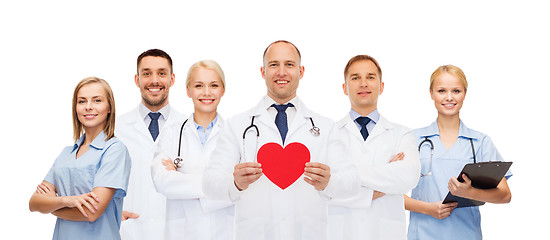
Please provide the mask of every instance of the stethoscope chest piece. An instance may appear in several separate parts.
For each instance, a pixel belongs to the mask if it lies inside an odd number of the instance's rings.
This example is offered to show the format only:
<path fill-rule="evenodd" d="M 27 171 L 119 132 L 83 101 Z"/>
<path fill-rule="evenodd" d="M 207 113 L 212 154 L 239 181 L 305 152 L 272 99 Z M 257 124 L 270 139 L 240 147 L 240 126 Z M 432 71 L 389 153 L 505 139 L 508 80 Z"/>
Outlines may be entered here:
<path fill-rule="evenodd" d="M 320 135 L 320 129 L 318 127 L 314 126 L 309 130 L 312 135 L 317 137 L 318 136 Z"/>
<path fill-rule="evenodd" d="M 178 157 L 175 158 L 173 162 L 176 169 L 178 169 L 182 167 L 183 165 L 183 159 L 178 156 Z"/>

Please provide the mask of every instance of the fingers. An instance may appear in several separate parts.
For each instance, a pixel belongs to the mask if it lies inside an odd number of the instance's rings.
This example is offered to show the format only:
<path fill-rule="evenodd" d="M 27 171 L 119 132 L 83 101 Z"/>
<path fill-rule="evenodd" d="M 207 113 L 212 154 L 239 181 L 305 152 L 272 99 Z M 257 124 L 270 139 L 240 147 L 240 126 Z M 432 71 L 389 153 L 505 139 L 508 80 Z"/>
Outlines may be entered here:
<path fill-rule="evenodd" d="M 234 177 L 234 182 L 237 188 L 241 191 L 247 189 L 250 184 L 256 181 L 263 175 L 261 167 L 261 164 L 253 162 L 247 162 L 245 163 L 237 164 L 233 173 Z"/>
<path fill-rule="evenodd" d="M 394 155 L 394 158 L 389 162 L 394 162 L 403 160 L 405 155 L 403 152 L 398 153 L 395 157 Z"/>
<path fill-rule="evenodd" d="M 139 214 L 131 212 L 125 211 L 123 211 L 122 214 L 122 221 L 124 221 L 128 219 L 135 219 L 139 218 Z"/>
<path fill-rule="evenodd" d="M 304 175 L 307 177 L 304 177 L 304 181 L 314 186 L 316 190 L 321 191 L 325 189 L 328 184 L 331 175 L 330 174 L 330 167 L 324 164 L 316 162 L 309 162 L 304 166 L 306 166 L 304 170 Z"/>
<path fill-rule="evenodd" d="M 40 183 L 37 187 L 36 193 L 42 194 L 46 194 L 46 190 L 45 190 L 43 185 L 41 184 Z"/>
<path fill-rule="evenodd" d="M 468 178 L 466 174 L 462 174 L 462 178 L 464 179 L 464 183 L 469 184 L 471 184 L 471 180 Z"/>
<path fill-rule="evenodd" d="M 235 170 L 243 168 L 261 168 L 261 164 L 260 163 L 252 162 L 244 162 L 246 163 L 242 163 L 235 165 Z"/>
<path fill-rule="evenodd" d="M 322 169 L 326 171 L 330 171 L 330 167 L 329 166 L 322 163 L 316 162 L 308 162 L 305 164 L 306 168 L 318 168 Z"/>

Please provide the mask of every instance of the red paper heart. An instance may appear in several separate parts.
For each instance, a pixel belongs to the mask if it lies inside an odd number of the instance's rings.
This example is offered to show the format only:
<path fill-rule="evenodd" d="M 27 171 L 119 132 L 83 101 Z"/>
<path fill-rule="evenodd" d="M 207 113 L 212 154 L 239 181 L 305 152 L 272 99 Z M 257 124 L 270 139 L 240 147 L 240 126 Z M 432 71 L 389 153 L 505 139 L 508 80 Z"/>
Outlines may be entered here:
<path fill-rule="evenodd" d="M 258 163 L 261 163 L 262 171 L 269 180 L 284 190 L 286 188 L 291 185 L 304 173 L 305 163 L 310 161 L 310 153 L 308 149 L 305 145 L 296 142 L 288 144 L 285 148 L 278 144 L 272 142 L 263 145 L 259 150 L 257 155 Z"/>

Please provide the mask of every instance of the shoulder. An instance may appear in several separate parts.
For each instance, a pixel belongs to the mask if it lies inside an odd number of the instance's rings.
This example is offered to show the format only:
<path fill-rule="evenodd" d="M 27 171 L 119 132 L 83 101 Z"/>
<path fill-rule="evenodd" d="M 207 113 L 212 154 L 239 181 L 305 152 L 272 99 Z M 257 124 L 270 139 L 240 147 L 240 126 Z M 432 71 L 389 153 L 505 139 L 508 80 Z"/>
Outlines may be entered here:
<path fill-rule="evenodd" d="M 109 138 L 111 139 L 106 140 L 105 144 L 106 148 L 105 146 L 106 151 L 117 151 L 126 152 L 128 151 L 126 146 L 125 145 L 120 139 L 116 137 Z"/>
<path fill-rule="evenodd" d="M 119 116 L 118 115 L 116 120 L 118 124 L 126 124 L 131 123 L 136 121 L 138 115 L 137 108 L 134 108 L 134 109 Z"/>
<path fill-rule="evenodd" d="M 383 116 L 381 114 L 380 118 L 379 123 L 376 124 L 380 124 L 385 128 L 392 131 L 406 133 L 412 132 L 413 131 L 409 128 L 403 125 L 390 121 Z"/>
<path fill-rule="evenodd" d="M 460 125 L 459 135 L 467 138 L 471 138 L 478 141 L 482 142 L 487 141 L 491 141 L 489 136 L 484 133 L 481 132 L 467 127 L 461 120 Z"/>
<path fill-rule="evenodd" d="M 335 123 L 335 127 L 338 129 L 342 128 L 347 124 L 353 121 L 351 119 L 349 115 L 350 114 L 346 114 L 346 115 Z"/>
<path fill-rule="evenodd" d="M 170 112 L 169 121 L 173 122 L 182 123 L 189 117 L 175 109 L 176 108 L 170 107 Z"/>

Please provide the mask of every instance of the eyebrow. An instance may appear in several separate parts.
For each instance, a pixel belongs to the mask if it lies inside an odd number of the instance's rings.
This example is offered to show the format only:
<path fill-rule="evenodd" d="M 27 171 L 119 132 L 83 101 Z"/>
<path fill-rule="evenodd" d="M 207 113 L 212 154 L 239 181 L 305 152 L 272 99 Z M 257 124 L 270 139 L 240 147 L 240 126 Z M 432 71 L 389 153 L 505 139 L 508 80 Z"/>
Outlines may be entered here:
<path fill-rule="evenodd" d="M 349 77 L 358 76 L 361 74 L 357 73 L 353 73 L 349 75 L 351 76 Z M 377 76 L 377 74 L 375 73 L 368 73 L 367 76 L 374 76 L 372 75 Z"/>
<path fill-rule="evenodd" d="M 141 71 L 152 71 L 152 69 L 150 68 L 145 68 L 141 69 Z M 165 68 L 159 68 L 158 71 L 169 71 Z"/>

